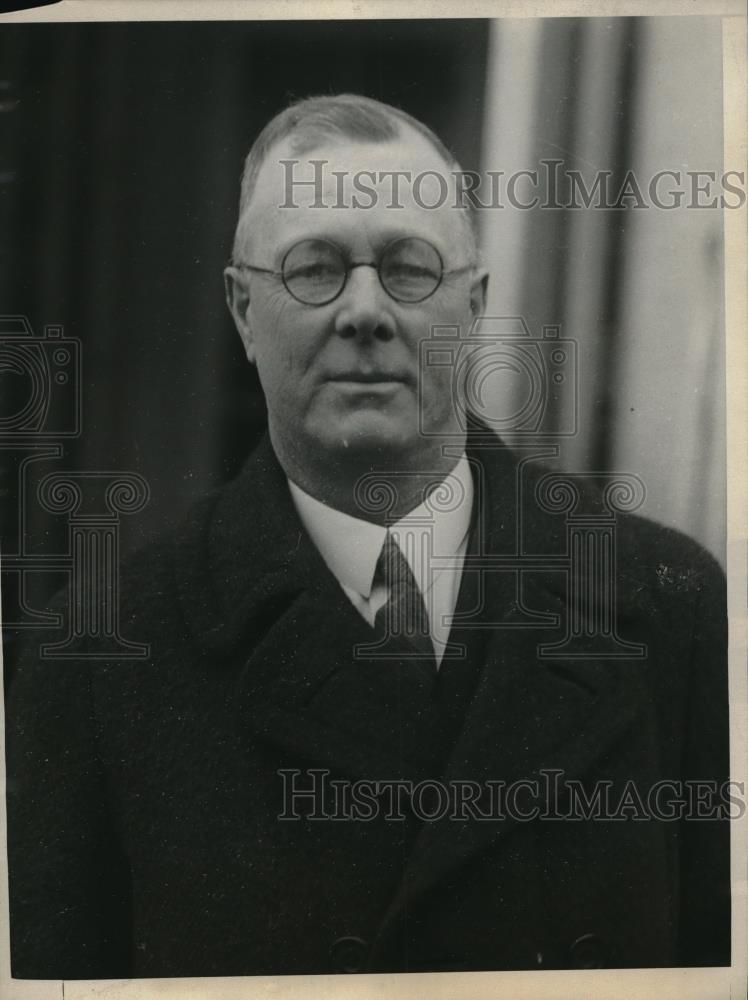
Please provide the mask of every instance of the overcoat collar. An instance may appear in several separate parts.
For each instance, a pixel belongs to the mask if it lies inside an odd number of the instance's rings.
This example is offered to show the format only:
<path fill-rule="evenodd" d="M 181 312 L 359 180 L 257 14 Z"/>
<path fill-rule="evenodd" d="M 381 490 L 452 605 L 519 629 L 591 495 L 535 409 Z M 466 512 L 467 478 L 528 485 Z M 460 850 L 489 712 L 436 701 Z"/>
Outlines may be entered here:
<path fill-rule="evenodd" d="M 268 614 L 307 591 L 318 595 L 335 581 L 302 525 L 292 500 L 287 481 L 266 434 L 236 479 L 211 493 L 195 506 L 177 535 L 176 548 L 177 583 L 187 626 L 202 647 L 215 653 L 229 653 L 259 626 L 262 631 L 271 619 Z M 485 551 L 509 552 L 517 546 L 520 464 L 496 438 L 488 447 L 483 440 L 474 446 L 469 439 L 467 451 L 475 482 L 480 544 Z M 536 525 L 528 525 L 529 534 L 538 534 Z"/>

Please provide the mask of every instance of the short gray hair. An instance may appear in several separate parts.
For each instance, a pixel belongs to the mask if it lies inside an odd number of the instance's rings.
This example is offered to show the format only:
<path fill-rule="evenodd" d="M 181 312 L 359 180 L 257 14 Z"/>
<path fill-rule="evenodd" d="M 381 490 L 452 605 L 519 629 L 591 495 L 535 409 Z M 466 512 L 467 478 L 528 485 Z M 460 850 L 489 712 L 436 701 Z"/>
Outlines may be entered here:
<path fill-rule="evenodd" d="M 387 142 L 400 138 L 404 127 L 409 127 L 424 138 L 436 151 L 451 171 L 463 173 L 456 158 L 430 128 L 407 112 L 382 102 L 357 94 L 341 94 L 328 96 L 313 96 L 296 101 L 274 116 L 265 126 L 255 140 L 246 158 L 242 175 L 238 217 L 233 246 L 233 261 L 238 262 L 241 223 L 251 201 L 258 175 L 271 147 L 292 135 L 292 155 L 299 156 L 312 151 L 325 140 L 342 138 L 363 142 Z M 478 251 L 477 220 L 472 202 L 468 199 L 463 208 L 470 254 L 477 261 Z"/>

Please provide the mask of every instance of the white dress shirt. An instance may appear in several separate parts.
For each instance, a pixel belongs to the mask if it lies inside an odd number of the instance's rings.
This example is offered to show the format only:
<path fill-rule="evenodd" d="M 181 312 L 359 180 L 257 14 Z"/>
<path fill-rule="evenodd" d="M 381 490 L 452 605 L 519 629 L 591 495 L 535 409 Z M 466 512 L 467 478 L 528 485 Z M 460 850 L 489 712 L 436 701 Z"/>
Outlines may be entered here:
<path fill-rule="evenodd" d="M 423 596 L 438 666 L 443 657 L 457 600 L 468 539 L 473 499 L 473 483 L 468 461 L 464 453 L 441 487 L 432 492 L 425 502 L 396 522 L 386 527 L 345 514 L 318 501 L 289 479 L 291 495 L 302 523 L 343 590 L 364 619 L 373 627 L 377 611 L 386 603 L 388 596 L 386 585 L 374 581 L 376 565 L 388 530 L 405 557 Z"/>

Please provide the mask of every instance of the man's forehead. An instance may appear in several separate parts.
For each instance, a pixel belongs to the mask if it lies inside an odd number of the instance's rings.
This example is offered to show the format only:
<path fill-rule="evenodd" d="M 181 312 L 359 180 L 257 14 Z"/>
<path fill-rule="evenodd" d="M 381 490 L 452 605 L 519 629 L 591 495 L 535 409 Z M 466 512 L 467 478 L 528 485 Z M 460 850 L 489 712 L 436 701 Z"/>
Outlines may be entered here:
<path fill-rule="evenodd" d="M 268 152 L 258 173 L 249 207 L 255 225 L 272 224 L 277 234 L 277 227 L 297 229 L 298 217 L 310 215 L 323 227 L 328 220 L 321 217 L 329 210 L 329 223 L 334 226 L 346 221 L 351 225 L 353 219 L 367 225 L 375 221 L 395 227 L 409 220 L 418 220 L 420 228 L 448 231 L 455 223 L 456 201 L 456 182 L 452 168 L 426 139 L 413 130 L 404 129 L 401 135 L 391 140 L 379 142 L 326 138 L 298 153 L 292 136 L 276 143 Z"/>
<path fill-rule="evenodd" d="M 289 173 L 289 160 L 296 165 L 295 175 L 313 176 L 313 161 L 326 161 L 323 173 L 330 184 L 340 184 L 332 172 L 358 173 L 371 172 L 377 174 L 403 170 L 413 176 L 435 172 L 448 182 L 453 179 L 452 169 L 428 140 L 412 129 L 405 127 L 397 137 L 384 141 L 365 141 L 341 137 L 321 137 L 319 142 L 302 144 L 303 152 L 298 152 L 299 140 L 292 135 L 275 144 L 266 154 L 255 184 L 255 194 L 259 194 L 267 187 L 285 186 Z"/>

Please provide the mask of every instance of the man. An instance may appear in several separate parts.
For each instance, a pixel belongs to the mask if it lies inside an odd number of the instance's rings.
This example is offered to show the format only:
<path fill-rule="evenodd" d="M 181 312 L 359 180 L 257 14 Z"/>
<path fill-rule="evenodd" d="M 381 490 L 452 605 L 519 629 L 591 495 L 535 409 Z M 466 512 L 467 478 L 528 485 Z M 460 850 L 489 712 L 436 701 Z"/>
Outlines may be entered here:
<path fill-rule="evenodd" d="M 611 607 L 617 656 L 598 651 L 589 619 L 609 597 L 595 581 L 592 564 L 568 563 L 566 519 L 543 501 L 543 472 L 518 460 L 476 420 L 466 429 L 450 365 L 423 363 L 422 347 L 437 327 L 468 331 L 483 309 L 486 284 L 469 210 L 456 195 L 455 163 L 436 137 L 407 114 L 371 100 L 347 95 L 298 102 L 269 123 L 247 158 L 232 264 L 226 270 L 227 300 L 250 361 L 256 364 L 268 406 L 268 434 L 236 480 L 199 503 L 183 526 L 131 560 L 122 573 L 123 629 L 152 648 L 147 663 L 86 660 L 44 662 L 32 643 L 10 695 L 8 749 L 12 959 L 14 976 L 55 978 L 696 965 L 729 964 L 729 859 L 726 821 L 711 801 L 694 821 L 688 782 L 722 783 L 728 775 L 724 582 L 712 560 L 689 539 L 629 515 L 616 519 L 617 587 Z M 545 655 L 582 601 L 586 602 L 575 655 Z M 579 488 L 577 501 L 592 517 L 603 503 L 594 490 Z M 421 188 L 391 185 L 403 168 L 422 178 Z M 595 810 L 602 790 L 619 808 Z"/>

